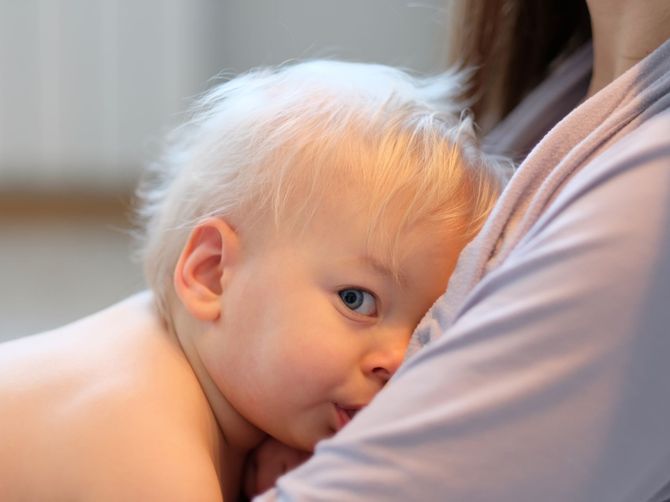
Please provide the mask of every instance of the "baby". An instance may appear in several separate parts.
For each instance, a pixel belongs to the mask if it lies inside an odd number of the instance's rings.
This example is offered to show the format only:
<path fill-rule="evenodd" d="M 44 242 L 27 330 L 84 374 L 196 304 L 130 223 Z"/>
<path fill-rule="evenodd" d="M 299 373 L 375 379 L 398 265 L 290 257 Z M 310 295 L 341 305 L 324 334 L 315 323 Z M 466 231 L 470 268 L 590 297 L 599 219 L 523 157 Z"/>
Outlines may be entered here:
<path fill-rule="evenodd" d="M 240 490 L 241 471 L 246 455 L 269 435 L 291 447 L 311 451 L 317 442 L 336 433 L 373 399 L 398 368 L 414 326 L 444 289 L 461 250 L 479 229 L 503 185 L 502 167 L 477 151 L 471 121 L 461 117 L 453 96 L 461 90 L 457 74 L 419 80 L 388 66 L 318 61 L 250 72 L 215 88 L 197 104 L 192 120 L 177 130 L 167 154 L 141 192 L 143 225 L 142 255 L 150 290 L 65 327 L 0 345 L 0 500 L 143 500 L 180 501 L 235 500 Z"/>

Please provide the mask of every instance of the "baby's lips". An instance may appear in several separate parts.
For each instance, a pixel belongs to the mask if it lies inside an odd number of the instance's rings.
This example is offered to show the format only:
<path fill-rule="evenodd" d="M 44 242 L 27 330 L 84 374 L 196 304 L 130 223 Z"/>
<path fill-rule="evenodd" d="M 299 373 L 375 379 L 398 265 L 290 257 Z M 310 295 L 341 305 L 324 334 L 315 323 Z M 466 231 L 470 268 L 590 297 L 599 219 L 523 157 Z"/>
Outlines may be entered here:
<path fill-rule="evenodd" d="M 349 415 L 350 419 L 353 419 L 356 414 L 362 409 L 362 406 L 357 406 L 355 407 L 342 407 L 343 410 Z"/>
<path fill-rule="evenodd" d="M 345 426 L 365 405 L 347 405 L 336 403 L 335 402 L 335 406 L 338 414 L 339 420 L 339 426 L 338 430 Z"/>

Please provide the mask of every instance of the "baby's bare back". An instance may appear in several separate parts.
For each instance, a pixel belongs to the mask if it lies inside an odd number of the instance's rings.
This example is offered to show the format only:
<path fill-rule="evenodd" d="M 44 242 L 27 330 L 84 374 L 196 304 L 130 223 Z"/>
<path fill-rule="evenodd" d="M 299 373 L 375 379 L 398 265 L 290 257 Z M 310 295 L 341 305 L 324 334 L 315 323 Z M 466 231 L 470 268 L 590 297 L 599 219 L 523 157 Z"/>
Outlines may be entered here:
<path fill-rule="evenodd" d="M 136 296 L 88 318 L 54 331 L 0 345 L 0 501 L 19 500 L 221 500 L 219 477 L 220 440 L 216 423 L 196 378 L 176 341 L 165 331 L 150 305 L 150 297 L 146 294 Z"/>

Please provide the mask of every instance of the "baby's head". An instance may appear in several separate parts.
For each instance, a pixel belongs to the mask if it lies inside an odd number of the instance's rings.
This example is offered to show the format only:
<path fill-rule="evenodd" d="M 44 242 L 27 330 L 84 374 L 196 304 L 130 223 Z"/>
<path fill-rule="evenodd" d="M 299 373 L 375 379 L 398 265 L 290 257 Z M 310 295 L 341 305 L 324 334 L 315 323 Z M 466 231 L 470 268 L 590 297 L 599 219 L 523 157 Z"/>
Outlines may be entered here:
<path fill-rule="evenodd" d="M 146 275 L 165 321 L 177 334 L 191 363 L 201 366 L 198 377 L 207 379 L 234 411 L 254 426 L 304 450 L 340 427 L 379 390 L 397 368 L 415 324 L 445 288 L 459 252 L 480 228 L 504 182 L 504 168 L 479 152 L 471 123 L 453 97 L 462 91 L 460 77 L 454 73 L 422 80 L 386 66 L 320 61 L 250 72 L 215 88 L 197 105 L 193 119 L 177 131 L 176 140 L 142 193 L 145 239 L 142 251 Z"/>
<path fill-rule="evenodd" d="M 172 286 L 175 265 L 189 234 L 200 220 L 214 215 L 225 219 L 239 230 L 265 224 L 284 231 L 303 229 L 327 199 L 336 203 L 354 195 L 370 241 L 378 241 L 393 258 L 397 238 L 418 222 L 432 222 L 452 229 L 461 243 L 470 239 L 478 230 L 496 198 L 503 183 L 503 169 L 479 153 L 472 124 L 454 97 L 461 92 L 461 77 L 454 73 L 420 80 L 392 67 L 330 61 L 316 61 L 282 67 L 256 70 L 214 88 L 193 109 L 193 118 L 174 132 L 166 155 L 152 167 L 150 177 L 142 188 L 140 215 L 144 223 L 142 257 L 148 281 L 165 315 L 174 292 Z"/>

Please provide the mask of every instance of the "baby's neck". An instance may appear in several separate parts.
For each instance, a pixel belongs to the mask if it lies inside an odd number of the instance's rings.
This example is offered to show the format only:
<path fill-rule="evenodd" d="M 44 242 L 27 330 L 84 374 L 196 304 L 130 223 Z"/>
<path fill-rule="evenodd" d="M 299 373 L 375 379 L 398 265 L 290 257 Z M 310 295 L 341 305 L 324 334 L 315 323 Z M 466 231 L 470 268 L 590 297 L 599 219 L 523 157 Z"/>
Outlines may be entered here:
<path fill-rule="evenodd" d="M 193 322 L 187 315 L 176 310 L 173 314 L 173 328 L 170 333 L 180 346 L 183 353 L 190 365 L 201 387 L 219 427 L 222 440 L 222 446 L 226 452 L 224 458 L 229 455 L 236 455 L 243 458 L 265 438 L 266 434 L 247 421 L 231 404 L 210 376 L 197 351 L 192 341 L 197 337 L 210 336 L 217 336 L 205 333 L 202 325 Z"/>

